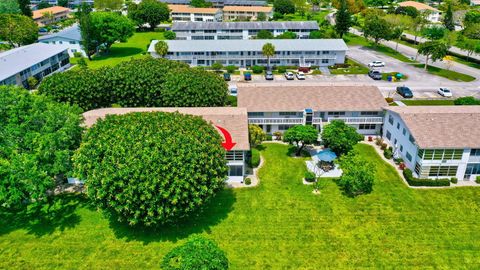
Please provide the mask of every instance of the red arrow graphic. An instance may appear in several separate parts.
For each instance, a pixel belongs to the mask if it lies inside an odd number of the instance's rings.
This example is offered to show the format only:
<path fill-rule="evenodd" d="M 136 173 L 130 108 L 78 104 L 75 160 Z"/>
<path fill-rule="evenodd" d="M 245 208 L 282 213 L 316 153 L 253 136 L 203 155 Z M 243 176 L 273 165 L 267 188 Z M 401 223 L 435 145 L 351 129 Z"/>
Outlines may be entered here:
<path fill-rule="evenodd" d="M 236 143 L 232 141 L 232 138 L 230 133 L 225 129 L 219 126 L 216 126 L 222 133 L 225 139 L 225 142 L 222 142 L 222 146 L 228 151 L 230 151 L 236 144 Z"/>

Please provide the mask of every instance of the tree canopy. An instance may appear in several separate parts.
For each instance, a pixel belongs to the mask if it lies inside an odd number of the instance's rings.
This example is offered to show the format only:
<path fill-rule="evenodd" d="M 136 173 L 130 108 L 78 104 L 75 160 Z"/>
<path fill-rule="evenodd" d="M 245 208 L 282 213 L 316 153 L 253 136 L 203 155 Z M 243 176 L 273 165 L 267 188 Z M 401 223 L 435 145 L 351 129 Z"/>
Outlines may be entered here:
<path fill-rule="evenodd" d="M 87 131 L 78 150 L 74 156 L 75 175 L 84 180 L 89 198 L 99 207 L 116 217 L 119 221 L 134 225 L 151 226 L 175 222 L 189 215 L 207 202 L 223 186 L 227 176 L 228 169 L 225 158 L 225 151 L 221 145 L 222 138 L 212 125 L 198 116 L 184 115 L 178 113 L 148 112 L 146 113 L 132 113 L 121 115 L 109 115 L 104 120 L 100 120 Z"/>
<path fill-rule="evenodd" d="M 265 43 L 262 47 L 262 54 L 267 57 L 267 65 L 269 68 L 270 64 L 270 58 L 274 56 L 275 56 L 275 46 L 271 43 Z"/>
<path fill-rule="evenodd" d="M 212 2 L 208 2 L 204 0 L 192 0 L 190 3 L 191 6 L 194 7 L 201 8 L 205 8 L 212 7 Z"/>
<path fill-rule="evenodd" d="M 348 10 L 347 1 L 345 0 L 341 0 L 341 4 L 340 8 L 337 12 L 336 15 L 336 20 L 335 29 L 339 36 L 342 38 L 344 34 L 348 32 L 350 27 L 352 26 L 352 21 L 351 16 Z"/>
<path fill-rule="evenodd" d="M 229 266 L 228 260 L 224 252 L 219 248 L 215 242 L 198 235 L 193 235 L 187 239 L 186 243 L 173 249 L 168 253 L 164 257 L 161 265 L 162 269 L 167 270 L 226 270 Z"/>
<path fill-rule="evenodd" d="M 262 30 L 258 31 L 258 32 L 256 36 L 257 39 L 273 39 L 274 37 L 272 32 L 267 30 Z"/>
<path fill-rule="evenodd" d="M 367 38 L 373 38 L 375 43 L 378 44 L 382 40 L 388 40 L 392 39 L 393 26 L 389 23 L 382 17 L 375 15 L 370 16 L 366 16 L 363 29 L 364 36 Z"/>
<path fill-rule="evenodd" d="M 275 12 L 277 12 L 281 14 L 294 14 L 295 12 L 295 6 L 292 0 L 275 0 L 273 4 L 273 5 Z"/>
<path fill-rule="evenodd" d="M 116 11 L 121 9 L 124 3 L 124 0 L 94 0 L 94 6 L 96 10 L 112 11 Z"/>
<path fill-rule="evenodd" d="M 153 31 L 158 24 L 169 19 L 170 11 L 167 4 L 156 0 L 144 0 L 138 4 L 133 3 L 129 5 L 128 12 L 128 17 L 137 23 L 138 26 L 142 26 L 144 24 L 149 24 L 151 30 Z"/>
<path fill-rule="evenodd" d="M 350 196 L 357 196 L 362 194 L 369 193 L 373 190 L 373 185 L 375 177 L 375 173 L 376 169 L 374 164 L 362 157 L 353 151 L 352 151 L 345 155 L 340 158 L 340 167 L 343 173 L 340 179 L 339 183 L 343 188 L 346 194 Z"/>
<path fill-rule="evenodd" d="M 438 40 L 442 39 L 445 35 L 446 30 L 444 27 L 440 26 L 430 26 L 432 27 L 427 27 L 422 29 L 421 34 L 426 38 L 432 40 Z"/>
<path fill-rule="evenodd" d="M 155 45 L 155 52 L 162 57 L 166 56 L 168 52 L 169 48 L 167 43 L 165 41 L 159 40 Z"/>
<path fill-rule="evenodd" d="M 436 41 L 429 41 L 422 43 L 418 45 L 418 53 L 424 55 L 426 59 L 425 60 L 425 69 L 427 69 L 428 65 L 428 61 L 431 60 L 434 62 L 438 60 L 442 60 L 447 54 L 448 50 L 448 46 L 445 42 L 434 40 Z"/>
<path fill-rule="evenodd" d="M 0 40 L 6 41 L 12 46 L 16 47 L 31 44 L 37 41 L 38 37 L 38 27 L 36 23 L 30 18 L 23 15 L 15 14 L 0 14 L 0 25 L 3 27 L 0 27 Z"/>
<path fill-rule="evenodd" d="M 327 148 L 328 147 L 338 155 L 342 155 L 347 153 L 352 150 L 355 145 L 360 141 L 363 140 L 363 136 L 358 133 L 354 127 L 348 125 L 344 122 L 340 120 L 335 120 L 324 126 L 321 137 Z"/>
<path fill-rule="evenodd" d="M 266 139 L 266 135 L 262 128 L 261 129 L 258 125 L 250 124 L 248 125 L 249 139 L 250 145 L 253 147 L 255 147 L 259 145 Z"/>
<path fill-rule="evenodd" d="M 21 10 L 17 0 L 3 0 L 1 1 L 0 2 L 0 14 L 17 14 L 21 13 Z"/>
<path fill-rule="evenodd" d="M 0 86 L 0 188 L 0 206 L 8 208 L 20 208 L 24 202 L 42 202 L 47 196 L 47 191 L 52 189 L 55 185 L 55 176 L 62 180 L 62 176 L 68 173 L 71 169 L 71 157 L 74 150 L 79 146 L 82 131 L 81 124 L 80 108 L 58 103 L 44 96 L 29 93 L 27 90 L 9 86 Z"/>
<path fill-rule="evenodd" d="M 295 39 L 297 38 L 297 34 L 295 32 L 287 31 L 281 34 L 276 37 L 278 39 Z"/>
<path fill-rule="evenodd" d="M 448 29 L 450 31 L 454 31 L 455 29 L 454 19 L 453 16 L 452 3 L 450 2 L 448 3 L 447 4 L 447 9 L 444 15 L 443 20 L 443 24 L 447 30 Z"/>
<path fill-rule="evenodd" d="M 32 11 L 30 7 L 30 0 L 18 0 L 19 7 L 23 15 L 27 16 L 28 17 L 32 17 Z"/>
<path fill-rule="evenodd" d="M 296 156 L 300 156 L 301 152 L 305 145 L 313 143 L 318 140 L 318 130 L 314 127 L 310 125 L 298 125 L 290 128 L 284 132 L 283 140 L 290 143 L 295 145 L 297 149 L 296 150 Z"/>

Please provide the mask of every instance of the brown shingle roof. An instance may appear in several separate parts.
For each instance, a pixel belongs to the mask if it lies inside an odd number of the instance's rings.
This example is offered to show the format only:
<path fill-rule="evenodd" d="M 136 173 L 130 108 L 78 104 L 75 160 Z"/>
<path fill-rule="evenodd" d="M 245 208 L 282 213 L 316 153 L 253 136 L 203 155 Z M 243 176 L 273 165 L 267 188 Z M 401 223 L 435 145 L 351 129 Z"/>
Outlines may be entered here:
<path fill-rule="evenodd" d="M 43 17 L 45 13 L 47 13 L 51 12 L 53 15 L 64 12 L 71 12 L 71 10 L 67 8 L 59 6 L 55 6 L 47 8 L 32 11 L 32 18 L 35 20 Z"/>
<path fill-rule="evenodd" d="M 197 13 L 210 14 L 214 14 L 218 12 L 218 9 L 216 8 L 199 8 L 191 7 L 187 5 L 168 5 L 168 6 L 171 11 L 171 12 L 178 13 Z"/>
<path fill-rule="evenodd" d="M 405 7 L 410 6 L 408 7 L 413 7 L 420 11 L 425 10 L 429 10 L 433 11 L 438 12 L 438 10 L 430 6 L 419 2 L 411 1 L 404 1 L 406 2 L 401 2 L 400 1 L 399 6 Z"/>
<path fill-rule="evenodd" d="M 386 107 L 387 110 L 397 113 L 407 126 L 415 140 L 417 144 L 420 148 L 480 148 L 480 106 L 412 106 L 408 107 Z"/>
<path fill-rule="evenodd" d="M 233 12 L 237 11 L 244 12 L 261 12 L 268 13 L 272 12 L 273 8 L 272 7 L 254 6 L 225 6 L 223 9 L 224 12 Z"/>
<path fill-rule="evenodd" d="M 281 87 L 239 87 L 238 94 L 238 106 L 247 108 L 247 112 L 274 112 L 297 111 L 302 111 L 307 108 L 319 111 L 382 111 L 387 104 L 383 96 L 377 87 L 371 86 L 293 86 Z"/>
<path fill-rule="evenodd" d="M 232 137 L 232 141 L 236 143 L 232 150 L 249 150 L 250 148 L 248 134 L 248 125 L 247 112 L 245 108 L 223 107 L 204 107 L 200 108 L 106 108 L 93 110 L 83 113 L 85 120 L 86 127 L 91 127 L 99 118 L 103 118 L 107 115 L 114 114 L 125 114 L 133 112 L 178 112 L 184 114 L 195 115 L 199 116 L 215 125 L 221 126 L 229 131 Z"/>

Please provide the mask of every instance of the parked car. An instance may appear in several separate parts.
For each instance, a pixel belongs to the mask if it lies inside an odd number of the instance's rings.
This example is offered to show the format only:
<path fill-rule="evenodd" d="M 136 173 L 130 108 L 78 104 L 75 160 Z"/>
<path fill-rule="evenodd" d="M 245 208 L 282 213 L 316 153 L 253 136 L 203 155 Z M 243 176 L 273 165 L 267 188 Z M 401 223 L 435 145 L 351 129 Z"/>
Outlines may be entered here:
<path fill-rule="evenodd" d="M 368 76 L 375 80 L 381 80 L 382 78 L 382 73 L 380 71 L 376 70 L 371 70 L 368 72 Z"/>
<path fill-rule="evenodd" d="M 411 98 L 413 97 L 413 93 L 412 92 L 408 87 L 404 86 L 401 86 L 396 88 L 396 92 L 400 95 L 405 98 Z"/>
<path fill-rule="evenodd" d="M 385 63 L 381 61 L 374 61 L 370 63 L 369 62 L 368 67 L 384 67 L 385 65 Z"/>
<path fill-rule="evenodd" d="M 294 80 L 294 74 L 291 72 L 285 72 L 285 73 L 284 75 L 287 80 Z"/>
<path fill-rule="evenodd" d="M 305 80 L 306 78 L 305 74 L 301 71 L 297 73 L 296 76 L 298 80 Z"/>
<path fill-rule="evenodd" d="M 236 85 L 231 85 L 227 88 L 229 89 L 229 94 L 232 96 L 237 96 L 238 92 L 238 89 Z"/>
<path fill-rule="evenodd" d="M 452 97 L 452 93 L 449 89 L 445 88 L 441 88 L 436 92 L 440 95 L 444 97 Z"/>
<path fill-rule="evenodd" d="M 223 77 L 225 81 L 230 81 L 231 79 L 231 77 L 229 73 L 225 73 L 224 72 Z"/>
<path fill-rule="evenodd" d="M 268 80 L 274 80 L 274 76 L 272 72 L 273 71 L 266 71 L 265 75 L 265 79 Z"/>
<path fill-rule="evenodd" d="M 251 73 L 247 72 L 245 73 L 244 74 L 244 80 L 246 81 L 250 81 L 252 78 Z"/>

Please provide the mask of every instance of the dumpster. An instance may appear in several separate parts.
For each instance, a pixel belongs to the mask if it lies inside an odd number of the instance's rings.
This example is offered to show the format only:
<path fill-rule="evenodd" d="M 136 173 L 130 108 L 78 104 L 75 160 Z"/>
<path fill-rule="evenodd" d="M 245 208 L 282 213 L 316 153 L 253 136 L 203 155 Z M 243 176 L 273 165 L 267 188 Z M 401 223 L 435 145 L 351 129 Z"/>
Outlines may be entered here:
<path fill-rule="evenodd" d="M 403 74 L 399 73 L 398 73 L 394 76 L 398 79 L 401 79 L 403 76 Z"/>

